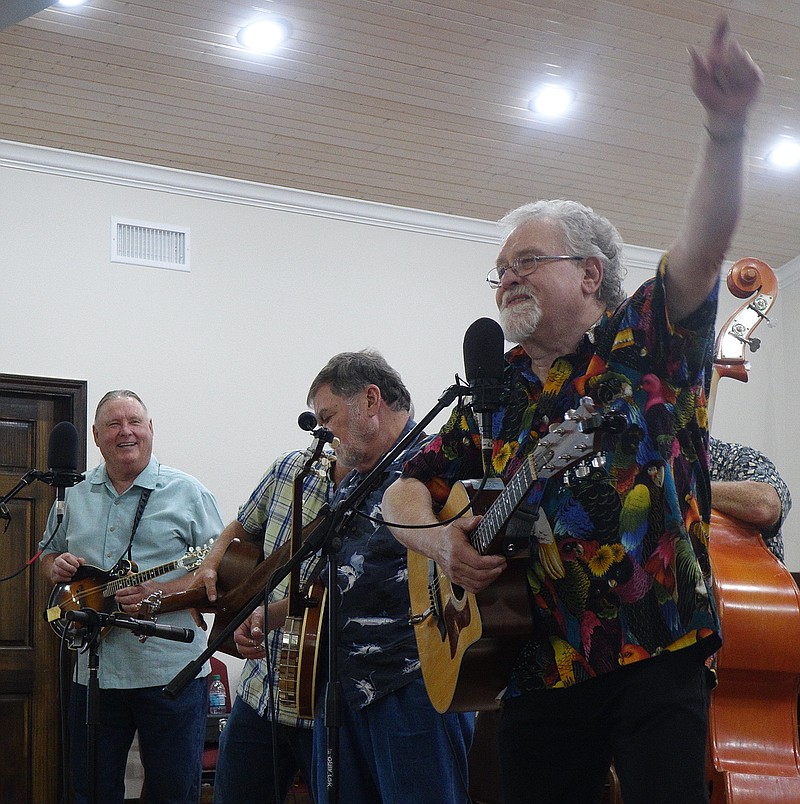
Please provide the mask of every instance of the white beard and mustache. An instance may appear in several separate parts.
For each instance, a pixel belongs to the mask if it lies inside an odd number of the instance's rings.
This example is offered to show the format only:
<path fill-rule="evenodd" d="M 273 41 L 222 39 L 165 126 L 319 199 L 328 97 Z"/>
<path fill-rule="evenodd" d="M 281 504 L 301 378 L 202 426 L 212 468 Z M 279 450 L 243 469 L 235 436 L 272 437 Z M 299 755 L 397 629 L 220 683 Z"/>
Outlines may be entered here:
<path fill-rule="evenodd" d="M 542 314 L 542 309 L 533 291 L 528 289 L 521 291 L 517 288 L 506 290 L 500 300 L 499 317 L 504 336 L 511 343 L 521 343 L 533 335 L 541 322 Z M 517 297 L 515 304 L 512 308 L 505 307 L 506 298 Z M 526 300 L 520 304 L 519 296 L 524 296 Z"/>

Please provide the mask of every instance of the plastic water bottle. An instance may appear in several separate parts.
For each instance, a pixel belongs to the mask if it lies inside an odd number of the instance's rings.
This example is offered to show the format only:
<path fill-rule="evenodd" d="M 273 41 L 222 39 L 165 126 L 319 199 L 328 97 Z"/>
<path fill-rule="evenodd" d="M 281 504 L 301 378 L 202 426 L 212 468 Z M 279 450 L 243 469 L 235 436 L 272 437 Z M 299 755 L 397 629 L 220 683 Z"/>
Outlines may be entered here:
<path fill-rule="evenodd" d="M 213 674 L 212 681 L 209 690 L 209 713 L 214 715 L 227 714 L 227 699 L 225 687 L 219 674 Z"/>

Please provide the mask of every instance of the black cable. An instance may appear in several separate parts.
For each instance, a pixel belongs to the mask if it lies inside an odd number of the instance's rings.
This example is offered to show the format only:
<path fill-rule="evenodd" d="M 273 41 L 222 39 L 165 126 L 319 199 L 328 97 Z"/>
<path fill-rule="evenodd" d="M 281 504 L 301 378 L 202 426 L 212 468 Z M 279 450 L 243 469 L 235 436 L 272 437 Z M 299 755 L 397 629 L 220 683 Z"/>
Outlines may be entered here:
<path fill-rule="evenodd" d="M 26 562 L 22 567 L 10 575 L 2 578 L 0 578 L 0 583 L 10 580 L 18 576 L 35 563 L 46 549 L 57 533 L 61 523 L 59 522 L 53 533 L 44 545 L 29 559 Z"/>
<path fill-rule="evenodd" d="M 469 511 L 472 506 L 472 500 L 480 495 L 484 489 L 489 478 L 488 472 L 485 472 L 478 487 L 475 491 L 471 500 L 458 512 L 449 518 L 444 520 L 423 524 L 407 524 L 391 522 L 362 512 L 358 510 L 354 511 L 355 515 L 376 523 L 385 525 L 388 527 L 394 527 L 404 529 L 427 529 L 447 525 L 461 518 Z"/>

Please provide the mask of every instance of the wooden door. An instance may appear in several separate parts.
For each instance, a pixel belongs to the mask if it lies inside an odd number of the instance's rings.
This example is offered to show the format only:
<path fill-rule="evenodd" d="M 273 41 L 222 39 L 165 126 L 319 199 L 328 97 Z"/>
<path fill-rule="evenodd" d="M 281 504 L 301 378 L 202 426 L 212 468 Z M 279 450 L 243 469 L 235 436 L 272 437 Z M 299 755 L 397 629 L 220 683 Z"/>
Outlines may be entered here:
<path fill-rule="evenodd" d="M 31 482 L 5 504 L 11 522 L 0 519 L 0 578 L 14 577 L 0 582 L 0 757 L 0 803 L 5 804 L 44 804 L 61 800 L 61 739 L 59 709 L 59 640 L 42 618 L 50 591 L 36 563 L 26 567 L 26 562 L 35 555 L 56 491 L 38 480 Z M 30 469 L 46 470 L 49 435 L 58 421 L 71 421 L 79 431 L 78 471 L 85 471 L 86 451 L 86 383 L 82 381 L 50 379 L 0 374 L 0 498 L 10 492 Z M 67 679 L 72 655 L 66 657 L 62 674 Z"/>

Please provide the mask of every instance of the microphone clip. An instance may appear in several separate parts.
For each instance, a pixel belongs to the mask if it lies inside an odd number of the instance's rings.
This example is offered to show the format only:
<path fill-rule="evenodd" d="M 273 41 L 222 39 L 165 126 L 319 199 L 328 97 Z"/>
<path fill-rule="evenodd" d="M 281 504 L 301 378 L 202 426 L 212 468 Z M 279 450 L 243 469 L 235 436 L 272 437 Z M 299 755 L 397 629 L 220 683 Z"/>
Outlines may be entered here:
<path fill-rule="evenodd" d="M 71 488 L 84 480 L 84 474 L 71 469 L 50 469 L 49 471 L 43 472 L 36 470 L 31 470 L 30 475 L 32 479 L 39 480 L 52 487 Z"/>
<path fill-rule="evenodd" d="M 332 431 L 324 427 L 319 427 L 311 431 L 311 435 L 316 439 L 322 443 L 332 443 L 337 440 Z"/>

